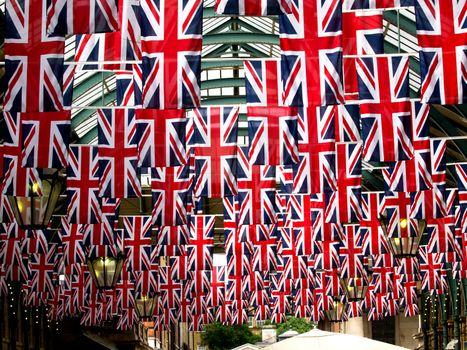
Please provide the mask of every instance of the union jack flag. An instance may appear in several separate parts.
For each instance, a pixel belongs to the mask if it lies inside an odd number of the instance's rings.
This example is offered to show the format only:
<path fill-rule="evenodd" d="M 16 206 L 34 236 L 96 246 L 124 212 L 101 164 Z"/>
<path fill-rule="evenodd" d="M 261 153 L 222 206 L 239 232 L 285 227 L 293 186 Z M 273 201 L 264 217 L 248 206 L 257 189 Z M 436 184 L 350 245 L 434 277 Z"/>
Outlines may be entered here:
<path fill-rule="evenodd" d="M 132 64 L 125 62 L 130 61 L 138 61 L 142 59 L 140 40 L 141 35 L 140 18 L 140 8 L 138 0 L 119 0 L 118 17 L 118 23 L 120 23 L 120 30 L 110 33 L 77 35 L 75 47 L 75 61 L 90 63 L 76 65 L 78 70 L 92 70 L 96 69 L 115 70 L 132 70 Z M 121 61 L 118 63 L 94 63 L 100 61 Z M 102 0 L 104 2 L 110 0 Z"/>
<path fill-rule="evenodd" d="M 253 241 L 253 251 L 254 253 L 251 261 L 252 271 L 263 271 L 267 272 L 276 271 L 278 267 L 279 260 L 277 252 L 277 240 L 274 238 L 270 238 L 267 240 L 257 240 Z"/>
<path fill-rule="evenodd" d="M 141 99 L 139 95 L 139 91 L 141 90 L 141 86 L 137 85 L 141 82 L 138 78 L 138 73 L 140 73 L 140 68 L 136 63 L 131 71 L 115 71 L 116 81 L 116 102 L 117 106 L 135 107 L 141 105 Z"/>
<path fill-rule="evenodd" d="M 29 112 L 56 111 L 63 110 L 63 95 L 62 91 L 64 48 L 64 38 L 46 35 L 46 23 L 45 3 L 41 1 L 35 1 L 31 0 L 19 3 L 13 0 L 9 0 L 6 4 L 5 23 L 9 23 L 5 27 L 5 81 L 7 81 L 7 89 L 4 96 L 4 110 L 9 111 Z"/>
<path fill-rule="evenodd" d="M 173 309 L 179 307 L 182 295 L 182 283 L 178 280 L 173 279 L 170 273 L 170 267 L 164 266 L 159 267 L 159 279 L 158 279 L 160 294 L 161 292 L 160 299 L 162 302 L 162 307 L 166 309 Z"/>
<path fill-rule="evenodd" d="M 177 256 L 173 257 L 170 257 L 168 261 L 169 261 L 170 271 L 171 278 L 175 280 L 181 280 L 179 281 L 186 280 L 188 277 L 188 256 Z"/>
<path fill-rule="evenodd" d="M 345 235 L 339 251 L 341 262 L 340 274 L 342 278 L 366 277 L 366 273 L 363 264 L 363 251 L 361 239 L 359 225 L 344 225 Z"/>
<path fill-rule="evenodd" d="M 357 70 L 358 74 L 360 107 L 362 122 L 362 135 L 365 142 L 363 150 L 363 156 L 365 161 L 391 161 L 412 159 L 413 155 L 411 124 L 411 107 L 409 99 L 409 56 L 391 56 L 389 57 L 365 57 L 357 59 Z"/>
<path fill-rule="evenodd" d="M 456 240 L 455 233 L 455 216 L 451 215 L 443 218 L 437 219 L 429 219 L 427 223 L 427 231 L 429 239 L 428 246 L 428 253 L 442 253 L 455 252 L 462 256 L 461 246 L 459 244 Z"/>
<path fill-rule="evenodd" d="M 408 7 L 414 5 L 414 0 L 344 0 L 344 10 L 370 9 L 378 9 L 393 8 Z"/>
<path fill-rule="evenodd" d="M 188 192 L 190 186 L 189 177 L 189 169 L 187 165 L 184 166 L 159 168 L 153 168 L 151 178 L 153 210 L 152 209 L 153 224 L 160 226 L 172 226 L 183 225 L 188 223 L 186 207 Z"/>
<path fill-rule="evenodd" d="M 332 106 L 325 107 L 303 108 L 301 112 L 307 121 L 307 125 L 298 145 L 299 156 L 300 160 L 299 164 L 294 165 L 294 193 L 310 193 L 314 194 L 336 189 L 335 168 L 335 160 L 336 156 L 335 147 L 335 122 L 338 109 Z"/>
<path fill-rule="evenodd" d="M 326 240 L 317 242 L 317 247 L 318 245 L 319 252 L 316 257 L 315 266 L 316 270 L 331 270 L 336 269 L 340 267 L 339 250 L 341 245 L 340 241 L 335 241 Z"/>
<path fill-rule="evenodd" d="M 148 270 L 143 271 L 133 272 L 135 276 L 135 289 L 136 297 L 147 296 L 152 296 L 159 292 L 158 281 L 158 273 L 159 266 L 153 263 Z"/>
<path fill-rule="evenodd" d="M 84 234 L 82 225 L 70 224 L 64 217 L 61 222 L 61 228 L 59 231 L 59 235 L 63 246 L 64 264 L 66 265 L 77 264 L 86 262 L 86 257 L 84 243 Z"/>
<path fill-rule="evenodd" d="M 413 158 L 409 160 L 398 161 L 390 165 L 389 174 L 389 190 L 393 191 L 412 192 L 427 190 L 432 188 L 430 161 L 429 118 L 428 117 L 430 106 L 426 104 L 422 104 L 418 102 L 412 102 L 412 129 L 413 139 L 412 143 L 413 147 Z"/>
<path fill-rule="evenodd" d="M 43 254 L 31 254 L 29 257 L 29 263 L 30 279 L 29 279 L 32 292 L 43 293 L 53 294 L 55 289 L 54 287 L 55 283 L 54 281 L 55 261 L 55 246 L 53 245 L 49 247 L 48 251 Z"/>
<path fill-rule="evenodd" d="M 237 183 L 236 179 L 237 167 L 237 145 L 238 119 L 239 109 L 230 107 L 206 108 L 195 109 L 193 115 L 193 135 L 189 138 L 194 147 L 196 179 L 194 187 L 194 195 L 197 197 L 223 197 L 237 194 Z"/>
<path fill-rule="evenodd" d="M 356 142 L 361 141 L 360 112 L 359 106 L 356 104 L 348 104 L 344 105 L 338 105 L 338 112 L 335 121 L 335 142 Z"/>
<path fill-rule="evenodd" d="M 284 88 L 284 97 L 288 106 L 315 106 L 344 103 L 344 98 L 342 78 L 342 5 L 340 1 L 318 1 L 292 0 L 291 4 L 292 10 L 290 15 L 281 15 L 279 20 L 280 28 L 280 44 L 282 51 L 282 77 Z M 311 41 L 314 45 L 308 45 Z"/>
<path fill-rule="evenodd" d="M 277 210 L 276 197 L 276 174 L 274 166 L 264 165 L 253 165 L 249 163 L 246 150 L 243 147 L 238 154 L 239 165 L 238 180 L 238 190 L 239 212 L 238 222 L 240 225 L 263 224 L 271 224 L 276 222 L 276 214 Z"/>
<path fill-rule="evenodd" d="M 226 278 L 225 273 L 225 266 L 214 266 L 212 270 L 208 296 L 208 305 L 211 307 L 216 307 L 224 305 L 225 299 L 225 282 Z"/>
<path fill-rule="evenodd" d="M 379 54 L 384 53 L 383 42 L 383 16 L 381 11 L 352 11 L 342 13 L 342 23 L 343 27 L 342 34 L 344 60 L 343 61 L 345 97 L 346 101 L 358 100 L 358 85 L 356 67 L 356 57 L 346 57 L 346 55 L 356 55 Z"/>
<path fill-rule="evenodd" d="M 467 4 L 457 1 L 422 0 L 416 1 L 415 10 L 418 42 L 420 46 L 419 52 L 422 83 L 421 84 L 421 98 L 422 102 L 433 104 L 458 104 L 467 103 L 467 24 L 465 14 Z"/>
<path fill-rule="evenodd" d="M 162 109 L 187 108 L 198 107 L 200 102 L 200 81 L 202 37 L 202 0 L 192 0 L 175 3 L 167 0 L 156 1 L 152 0 L 142 0 L 141 5 L 141 19 L 142 39 L 141 43 L 143 54 L 142 68 L 143 78 L 143 107 Z"/>
<path fill-rule="evenodd" d="M 99 165 L 100 181 L 100 196 L 105 197 L 116 198 L 141 197 L 141 188 L 137 166 L 138 155 L 136 125 L 134 110 L 128 109 L 101 109 L 97 110 L 98 118 Z"/>
<path fill-rule="evenodd" d="M 187 152 L 185 146 L 186 120 L 185 111 L 181 109 L 175 109 L 171 110 L 136 110 L 139 160 L 137 164 L 141 167 L 163 167 L 183 165 L 187 163 Z"/>
<path fill-rule="evenodd" d="M 187 225 L 180 225 L 178 226 L 164 226 L 157 228 L 156 233 L 156 240 L 155 245 L 173 246 L 178 246 L 187 245 L 189 241 L 189 229 Z"/>
<path fill-rule="evenodd" d="M 8 146 L 4 145 L 4 168 L 2 185 L 0 188 L 2 191 L 6 201 L 6 196 L 28 197 L 33 191 L 38 195 L 42 195 L 42 183 L 38 169 L 32 168 L 26 168 L 21 165 L 21 161 L 22 147 L 18 145 L 14 146 Z M 8 209 L 5 206 L 4 209 Z"/>
<path fill-rule="evenodd" d="M 85 145 L 69 145 L 69 155 L 67 171 L 67 186 L 68 206 L 67 215 L 69 223 L 74 224 L 92 224 L 100 222 L 102 214 L 100 205 L 101 201 L 98 196 L 99 192 L 99 181 L 98 172 L 99 168 L 98 159 L 98 147 Z"/>
<path fill-rule="evenodd" d="M 84 1 L 70 0 L 47 0 L 47 14 L 46 19 L 47 27 L 47 33 L 54 35 L 66 35 L 84 33 L 95 33 L 115 31 L 119 29 L 118 7 L 116 0 L 88 0 Z"/>
<path fill-rule="evenodd" d="M 152 248 L 152 221 L 150 216 L 123 216 L 124 234 L 124 247 L 126 258 L 127 266 L 130 271 L 138 272 L 144 270 L 148 270 L 155 261 L 154 251 Z"/>
<path fill-rule="evenodd" d="M 67 165 L 69 138 L 71 127 L 71 119 L 69 110 L 61 112 L 44 112 L 24 113 L 21 115 L 22 139 L 23 150 L 22 159 L 22 166 L 36 168 L 61 168 Z"/>
<path fill-rule="evenodd" d="M 264 164 L 273 165 L 298 163 L 298 159 L 296 143 L 297 137 L 297 121 L 298 109 L 291 107 L 284 107 L 283 95 L 280 83 L 280 60 L 253 60 L 245 62 L 245 78 L 247 105 L 249 140 L 250 147 L 249 154 L 251 164 Z"/>
<path fill-rule="evenodd" d="M 430 253 L 427 246 L 419 246 L 418 256 L 420 263 L 420 268 L 422 280 L 422 292 L 433 292 L 440 288 L 441 288 L 441 272 L 443 264 L 442 263 L 442 254 L 438 253 Z"/>
<path fill-rule="evenodd" d="M 361 189 L 362 175 L 361 164 L 362 142 L 356 143 L 342 143 L 336 144 L 337 162 L 337 191 L 332 193 L 328 199 L 327 207 L 325 212 L 326 218 L 326 222 L 343 223 L 356 222 L 362 220 L 361 197 Z"/>
<path fill-rule="evenodd" d="M 362 208 L 363 220 L 360 221 L 360 228 L 362 239 L 363 250 L 365 255 L 371 255 L 384 254 L 389 252 L 389 245 L 379 222 L 379 219 L 382 208 L 384 196 L 384 193 L 380 192 L 366 192 L 362 194 Z"/>
<path fill-rule="evenodd" d="M 188 268 L 190 271 L 201 270 L 212 270 L 214 242 L 214 232 L 215 216 L 203 215 L 193 215 L 190 219 L 190 236 L 188 248 Z"/>
<path fill-rule="evenodd" d="M 291 11 L 290 2 L 291 0 L 224 0 L 216 0 L 215 5 L 214 5 L 216 14 L 221 15 L 230 15 L 253 16 L 263 16 L 278 15 L 288 13 Z"/>

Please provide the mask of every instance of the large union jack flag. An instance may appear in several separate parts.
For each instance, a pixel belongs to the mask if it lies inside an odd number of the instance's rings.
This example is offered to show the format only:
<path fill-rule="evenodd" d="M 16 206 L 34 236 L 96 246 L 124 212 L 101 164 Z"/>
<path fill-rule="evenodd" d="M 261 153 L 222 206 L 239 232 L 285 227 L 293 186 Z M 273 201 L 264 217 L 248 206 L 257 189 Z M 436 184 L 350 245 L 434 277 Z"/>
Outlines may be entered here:
<path fill-rule="evenodd" d="M 310 193 L 314 194 L 336 189 L 335 162 L 336 158 L 335 145 L 335 122 L 338 112 L 336 107 L 330 106 L 324 107 L 303 108 L 300 112 L 306 122 L 306 126 L 298 146 L 300 162 L 294 166 L 294 192 L 299 193 Z"/>
<path fill-rule="evenodd" d="M 62 91 L 64 44 L 64 38 L 60 37 L 47 35 L 45 21 L 45 2 L 32 0 L 22 1 L 11 0 L 6 2 L 5 35 L 5 78 L 8 83 L 4 99 L 4 110 L 9 111 L 35 112 L 40 111 L 57 111 L 63 109 L 63 95 Z"/>
<path fill-rule="evenodd" d="M 179 166 L 177 167 L 153 168 L 151 177 L 152 183 L 152 190 L 153 212 L 152 210 L 153 224 L 159 226 L 174 226 L 188 223 L 186 206 L 188 193 L 190 186 L 190 178 L 188 166 Z"/>
<path fill-rule="evenodd" d="M 194 195 L 197 197 L 223 197 L 237 194 L 237 182 L 236 178 L 237 170 L 237 147 L 238 119 L 239 109 L 230 107 L 213 107 L 205 108 L 195 109 L 193 113 L 193 129 L 188 131 L 194 133 L 189 138 L 194 147 L 196 179 L 194 187 Z"/>
<path fill-rule="evenodd" d="M 245 62 L 245 75 L 248 121 L 249 139 L 250 149 L 249 153 L 251 164 L 266 164 L 270 165 L 293 164 L 298 162 L 296 143 L 297 137 L 297 119 L 298 109 L 291 107 L 284 107 L 282 88 L 280 84 L 280 60 L 254 60 Z"/>
<path fill-rule="evenodd" d="M 383 44 L 383 16 L 381 11 L 352 11 L 343 13 L 342 23 L 343 27 L 342 33 L 343 37 L 343 52 L 344 58 L 343 62 L 345 99 L 347 101 L 358 100 L 358 85 L 356 67 L 356 57 L 346 57 L 346 55 L 358 55 L 379 54 L 384 53 Z"/>
<path fill-rule="evenodd" d="M 98 117 L 99 166 L 100 180 L 100 195 L 104 197 L 116 198 L 141 197 L 141 188 L 137 166 L 137 160 L 138 156 L 137 143 L 136 123 L 134 110 L 130 109 L 100 109 L 97 111 Z"/>
<path fill-rule="evenodd" d="M 340 1 L 325 0 L 321 1 L 291 0 L 292 14 L 280 16 L 280 41 L 282 52 L 282 78 L 284 86 L 284 97 L 287 105 L 298 106 L 316 106 L 343 103 L 344 99 L 342 78 L 342 5 Z"/>
<path fill-rule="evenodd" d="M 114 31 L 119 30 L 118 5 L 116 0 L 87 0 L 83 1 L 73 0 L 47 0 L 47 33 L 55 35 L 65 35 L 76 34 L 97 33 Z"/>
<path fill-rule="evenodd" d="M 342 143 L 336 144 L 337 162 L 337 191 L 332 193 L 329 197 L 325 215 L 327 222 L 334 222 L 347 223 L 360 221 L 362 217 L 361 211 L 361 190 L 362 174 L 361 165 L 362 143 L 359 142 L 355 143 Z"/>
<path fill-rule="evenodd" d="M 199 107 L 202 36 L 202 0 L 179 1 L 161 0 L 142 0 L 141 5 L 141 21 L 143 61 L 142 65 L 143 79 L 143 107 L 163 109 Z"/>
<path fill-rule="evenodd" d="M 136 110 L 138 142 L 138 148 L 139 156 L 138 165 L 142 167 L 165 167 L 182 165 L 187 162 L 187 153 L 185 147 L 186 119 L 185 111 L 181 109 L 163 110 L 145 110 Z"/>
<path fill-rule="evenodd" d="M 279 15 L 281 14 L 290 13 L 291 9 L 290 2 L 292 0 L 216 0 L 215 5 L 215 10 L 216 14 L 223 15 L 259 16 Z"/>
<path fill-rule="evenodd" d="M 118 20 L 120 24 L 120 30 L 112 33 L 88 34 L 76 36 L 75 52 L 75 61 L 90 63 L 76 65 L 78 70 L 91 70 L 95 69 L 118 70 L 131 70 L 133 65 L 125 61 L 130 61 L 141 60 L 141 47 L 140 43 L 141 31 L 139 20 L 140 7 L 138 0 L 119 0 L 119 9 Z M 118 63 L 92 63 L 99 61 L 121 61 Z M 110 0 L 98 0 L 104 2 Z"/>
<path fill-rule="evenodd" d="M 190 271 L 201 270 L 212 270 L 213 262 L 214 236 L 214 232 L 215 216 L 209 215 L 193 215 L 190 219 L 190 236 L 188 248 L 188 268 Z"/>
<path fill-rule="evenodd" d="M 22 165 L 26 167 L 41 168 L 61 168 L 67 165 L 69 139 L 71 126 L 71 119 L 69 110 L 62 112 L 48 112 L 24 113 L 21 115 L 22 135 L 23 152 L 22 157 Z"/>
<path fill-rule="evenodd" d="M 99 179 L 98 172 L 99 168 L 98 159 L 98 149 L 96 146 L 80 145 L 70 145 L 67 173 L 67 183 L 68 207 L 67 214 L 69 223 L 82 224 L 93 224 L 101 221 L 101 210 L 99 194 Z"/>
<path fill-rule="evenodd" d="M 418 42 L 420 46 L 419 55 L 422 81 L 421 88 L 421 100 L 426 103 L 437 104 L 456 104 L 467 103 L 467 19 L 465 15 L 467 5 L 464 1 L 421 0 L 416 2 L 415 8 Z"/>
<path fill-rule="evenodd" d="M 263 224 L 270 224 L 275 223 L 277 219 L 276 214 L 277 210 L 276 197 L 276 174 L 275 167 L 267 165 L 253 165 L 249 163 L 246 148 L 241 148 L 238 152 L 239 157 L 238 188 L 239 213 L 238 222 L 240 225 Z"/>
<path fill-rule="evenodd" d="M 409 58 L 405 56 L 392 56 L 390 57 L 365 57 L 357 59 L 357 67 L 359 86 L 359 94 L 362 125 L 362 135 L 365 142 L 363 152 L 364 161 L 388 161 L 405 160 L 413 158 L 411 123 L 411 107 L 409 99 Z"/>

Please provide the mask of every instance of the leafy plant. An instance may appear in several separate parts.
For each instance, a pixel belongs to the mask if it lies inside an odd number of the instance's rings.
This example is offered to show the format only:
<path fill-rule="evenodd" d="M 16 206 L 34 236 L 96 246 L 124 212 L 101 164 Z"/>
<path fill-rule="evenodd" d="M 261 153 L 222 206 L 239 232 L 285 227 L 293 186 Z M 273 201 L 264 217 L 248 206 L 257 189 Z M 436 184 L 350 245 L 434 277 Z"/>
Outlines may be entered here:
<path fill-rule="evenodd" d="M 261 336 L 254 334 L 246 324 L 240 325 L 227 326 L 220 323 L 214 323 L 206 326 L 205 330 L 201 335 L 202 345 L 208 346 L 210 350 L 229 350 L 246 343 L 255 343 L 261 341 Z"/>
<path fill-rule="evenodd" d="M 294 330 L 298 332 L 299 333 L 304 333 L 310 330 L 314 327 L 314 324 L 306 319 L 293 317 L 289 317 L 286 322 L 282 323 L 277 326 L 277 335 L 279 335 L 289 330 Z"/>

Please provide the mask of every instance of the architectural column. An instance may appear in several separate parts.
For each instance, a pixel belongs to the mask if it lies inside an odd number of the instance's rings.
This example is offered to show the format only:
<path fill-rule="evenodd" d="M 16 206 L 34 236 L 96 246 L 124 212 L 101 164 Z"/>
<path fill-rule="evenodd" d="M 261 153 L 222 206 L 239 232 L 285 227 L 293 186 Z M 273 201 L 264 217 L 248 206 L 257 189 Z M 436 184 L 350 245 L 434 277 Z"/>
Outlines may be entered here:
<path fill-rule="evenodd" d="M 346 322 L 344 324 L 344 330 L 345 334 L 347 334 L 364 337 L 365 335 L 365 326 L 363 317 L 354 317 L 356 318 L 351 318 Z"/>

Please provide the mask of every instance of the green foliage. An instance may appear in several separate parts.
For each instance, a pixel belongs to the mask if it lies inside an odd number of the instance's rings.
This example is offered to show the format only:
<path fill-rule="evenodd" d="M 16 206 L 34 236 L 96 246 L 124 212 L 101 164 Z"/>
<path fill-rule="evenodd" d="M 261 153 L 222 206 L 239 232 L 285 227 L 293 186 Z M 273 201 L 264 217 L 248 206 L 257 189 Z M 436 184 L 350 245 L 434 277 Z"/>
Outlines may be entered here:
<path fill-rule="evenodd" d="M 313 327 L 313 323 L 308 321 L 305 319 L 293 317 L 289 317 L 286 322 L 282 323 L 277 326 L 277 335 L 279 335 L 289 330 L 294 330 L 298 332 L 299 333 L 304 333 L 310 331 Z"/>
<path fill-rule="evenodd" d="M 253 333 L 246 324 L 242 325 L 226 326 L 220 323 L 213 323 L 205 327 L 205 331 L 201 335 L 201 340 L 203 345 L 207 345 L 210 350 L 229 350 L 246 343 L 255 343 L 261 341 L 261 337 Z"/>

